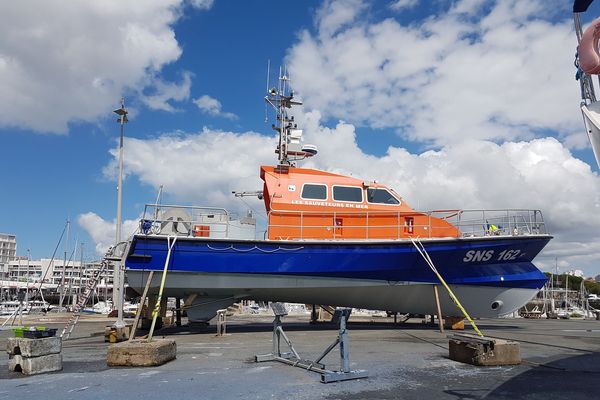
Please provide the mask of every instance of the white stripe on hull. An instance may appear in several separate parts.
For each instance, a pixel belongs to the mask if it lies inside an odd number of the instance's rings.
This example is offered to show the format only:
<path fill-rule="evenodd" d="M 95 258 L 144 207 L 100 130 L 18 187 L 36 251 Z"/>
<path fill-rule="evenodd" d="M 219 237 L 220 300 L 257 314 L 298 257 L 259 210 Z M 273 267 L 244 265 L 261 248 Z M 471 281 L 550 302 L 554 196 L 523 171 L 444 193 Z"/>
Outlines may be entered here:
<path fill-rule="evenodd" d="M 296 277 L 285 277 L 274 275 L 239 274 L 184 272 L 168 272 L 164 296 L 185 298 L 194 293 L 200 294 L 196 302 L 202 302 L 202 297 L 213 302 L 215 309 L 202 313 L 199 307 L 188 309 L 189 319 L 210 319 L 218 308 L 222 308 L 225 303 L 232 303 L 244 299 L 262 301 L 275 301 L 340 306 L 418 314 L 436 314 L 432 285 L 415 282 L 398 282 L 329 278 L 321 278 L 300 276 Z M 450 286 L 468 312 L 474 317 L 498 317 L 516 310 L 534 297 L 538 290 L 534 289 L 506 288 L 487 286 L 459 285 Z M 144 286 L 149 271 L 128 270 L 127 274 L 129 285 L 140 292 Z M 459 311 L 443 288 L 439 288 L 442 315 L 461 315 Z M 150 293 L 157 292 L 160 281 L 160 274 L 156 274 L 151 285 Z M 491 308 L 494 301 L 500 306 Z"/>

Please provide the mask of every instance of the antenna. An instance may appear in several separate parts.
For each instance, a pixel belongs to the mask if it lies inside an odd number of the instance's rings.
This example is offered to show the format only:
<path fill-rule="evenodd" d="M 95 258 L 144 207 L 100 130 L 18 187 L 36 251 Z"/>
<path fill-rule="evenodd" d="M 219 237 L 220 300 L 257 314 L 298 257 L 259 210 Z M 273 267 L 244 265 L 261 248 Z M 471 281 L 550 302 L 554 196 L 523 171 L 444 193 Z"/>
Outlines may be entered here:
<path fill-rule="evenodd" d="M 270 59 L 268 59 L 267 67 L 267 71 L 266 88 L 267 93 L 269 89 L 270 75 Z"/>
<path fill-rule="evenodd" d="M 302 102 L 294 99 L 294 93 L 291 89 L 291 85 L 287 66 L 283 67 L 280 65 L 278 83 L 277 87 L 270 87 L 267 83 L 267 95 L 264 100 L 274 109 L 276 117 L 275 124 L 272 124 L 272 129 L 278 132 L 279 138 L 278 145 L 275 151 L 278 155 L 279 165 L 291 166 L 295 166 L 294 162 L 317 154 L 317 148 L 312 145 L 308 145 L 302 146 L 302 130 L 298 128 L 293 116 L 288 114 L 288 110 L 297 105 L 302 105 Z M 270 61 L 267 68 L 270 72 Z"/>
<path fill-rule="evenodd" d="M 270 73 L 270 59 L 268 59 L 267 66 L 266 86 L 266 92 L 269 93 Z M 269 122 L 268 121 L 268 114 L 267 103 L 265 103 L 265 123 Z"/>

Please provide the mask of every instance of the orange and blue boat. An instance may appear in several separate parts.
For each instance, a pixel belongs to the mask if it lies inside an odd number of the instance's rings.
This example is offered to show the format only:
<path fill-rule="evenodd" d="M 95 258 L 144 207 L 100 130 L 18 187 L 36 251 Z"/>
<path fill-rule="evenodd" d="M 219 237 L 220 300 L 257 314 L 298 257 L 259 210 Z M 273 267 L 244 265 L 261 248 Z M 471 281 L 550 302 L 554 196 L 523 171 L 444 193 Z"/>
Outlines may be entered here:
<path fill-rule="evenodd" d="M 218 310 L 243 300 L 292 302 L 380 310 L 416 314 L 435 314 L 435 304 L 432 287 L 441 283 L 415 245 L 416 240 L 423 246 L 437 270 L 471 315 L 479 317 L 496 317 L 513 312 L 533 297 L 546 282 L 546 276 L 531 262 L 553 237 L 548 234 L 541 211 L 520 209 L 496 210 L 453 210 L 415 211 L 395 190 L 383 184 L 319 170 L 296 167 L 297 161 L 317 154 L 316 147 L 302 144 L 302 135 L 288 111 L 299 103 L 289 91 L 289 80 L 283 74 L 277 88 L 270 89 L 265 100 L 275 108 L 278 124 L 272 127 L 279 133 L 277 165 L 259 167 L 264 189 L 253 194 L 263 198 L 268 221 L 263 237 L 256 239 L 256 221 L 250 216 L 238 218 L 223 208 L 152 204 L 147 206 L 138 231 L 126 244 L 125 265 L 129 286 L 141 291 L 150 271 L 162 271 L 166 263 L 169 270 L 163 295 L 186 299 L 188 318 L 193 321 L 209 321 Z M 441 294 L 442 315 L 461 315 L 449 296 Z M 150 285 L 150 294 L 158 291 L 160 278 L 156 275 Z"/>

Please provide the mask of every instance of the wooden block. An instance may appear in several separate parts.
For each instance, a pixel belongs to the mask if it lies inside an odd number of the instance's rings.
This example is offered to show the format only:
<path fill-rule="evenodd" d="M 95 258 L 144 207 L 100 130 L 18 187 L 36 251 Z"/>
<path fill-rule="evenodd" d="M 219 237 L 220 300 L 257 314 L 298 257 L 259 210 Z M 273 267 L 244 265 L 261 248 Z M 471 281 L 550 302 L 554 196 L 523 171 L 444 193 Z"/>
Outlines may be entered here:
<path fill-rule="evenodd" d="M 333 315 L 335 312 L 335 307 L 327 306 L 320 306 L 318 310 L 318 322 L 331 322 L 333 317 Z"/>
<path fill-rule="evenodd" d="M 456 330 L 464 330 L 464 318 L 462 317 L 446 317 L 445 320 L 445 326 L 447 329 Z"/>

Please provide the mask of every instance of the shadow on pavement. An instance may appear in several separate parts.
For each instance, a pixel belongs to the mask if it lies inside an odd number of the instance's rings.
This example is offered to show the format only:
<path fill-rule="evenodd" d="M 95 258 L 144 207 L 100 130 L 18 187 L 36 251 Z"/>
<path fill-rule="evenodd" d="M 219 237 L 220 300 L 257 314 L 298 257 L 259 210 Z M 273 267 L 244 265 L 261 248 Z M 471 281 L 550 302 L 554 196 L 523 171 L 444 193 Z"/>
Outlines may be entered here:
<path fill-rule="evenodd" d="M 578 399 L 594 399 L 599 397 L 600 369 L 600 353 L 596 352 L 588 354 L 564 358 L 549 363 L 536 366 L 500 385 L 487 395 L 484 399 L 508 399 L 512 400 L 521 398 L 534 399 L 567 399 L 571 400 Z"/>

